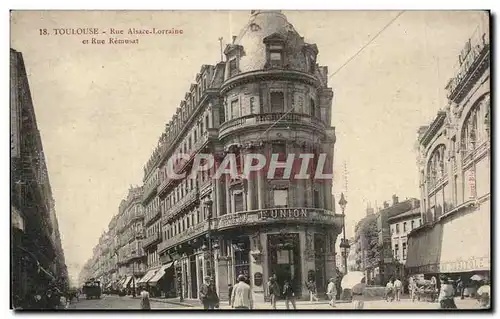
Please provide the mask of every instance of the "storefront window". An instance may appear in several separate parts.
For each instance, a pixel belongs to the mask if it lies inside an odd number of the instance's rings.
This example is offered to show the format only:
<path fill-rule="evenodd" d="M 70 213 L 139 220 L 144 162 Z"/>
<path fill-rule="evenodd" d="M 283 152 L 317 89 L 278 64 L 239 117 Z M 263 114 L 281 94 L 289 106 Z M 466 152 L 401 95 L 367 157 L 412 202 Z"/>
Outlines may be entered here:
<path fill-rule="evenodd" d="M 234 252 L 235 256 L 235 277 L 237 278 L 238 275 L 243 274 L 249 281 L 250 277 L 250 255 L 249 257 L 250 249 L 250 243 L 248 237 L 238 239 L 237 243 L 233 245 Z"/>

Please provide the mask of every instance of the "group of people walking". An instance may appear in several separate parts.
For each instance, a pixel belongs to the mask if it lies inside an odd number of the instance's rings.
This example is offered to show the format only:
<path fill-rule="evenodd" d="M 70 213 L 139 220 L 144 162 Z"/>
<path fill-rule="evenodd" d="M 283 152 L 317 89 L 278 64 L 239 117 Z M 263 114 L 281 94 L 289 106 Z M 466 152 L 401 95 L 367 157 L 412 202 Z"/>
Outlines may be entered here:
<path fill-rule="evenodd" d="M 400 279 L 398 278 L 395 279 L 395 281 L 392 277 L 388 282 L 386 286 L 386 293 L 385 297 L 386 301 L 390 302 L 395 301 L 400 301 L 403 287 L 403 285 Z"/>
<path fill-rule="evenodd" d="M 69 306 L 73 298 L 78 299 L 78 295 L 63 292 L 58 289 L 49 288 L 45 291 L 41 291 L 30 293 L 24 298 L 14 297 L 18 300 L 15 300 L 15 310 L 59 310 L 68 309 Z"/>

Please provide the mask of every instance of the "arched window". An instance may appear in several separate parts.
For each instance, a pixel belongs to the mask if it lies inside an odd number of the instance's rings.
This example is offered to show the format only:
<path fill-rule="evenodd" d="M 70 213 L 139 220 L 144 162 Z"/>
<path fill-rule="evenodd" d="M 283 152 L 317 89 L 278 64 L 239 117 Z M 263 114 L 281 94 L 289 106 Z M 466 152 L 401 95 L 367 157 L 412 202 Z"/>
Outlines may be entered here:
<path fill-rule="evenodd" d="M 446 175 L 445 163 L 444 161 L 446 148 L 444 144 L 441 144 L 435 148 L 431 155 L 427 165 L 427 177 L 428 183 L 429 188 L 433 188 L 440 179 Z"/>
<path fill-rule="evenodd" d="M 461 145 L 463 150 L 466 155 L 488 140 L 489 136 L 489 119 L 490 99 L 488 94 L 480 100 L 476 102 L 467 115 L 462 127 L 461 138 Z"/>

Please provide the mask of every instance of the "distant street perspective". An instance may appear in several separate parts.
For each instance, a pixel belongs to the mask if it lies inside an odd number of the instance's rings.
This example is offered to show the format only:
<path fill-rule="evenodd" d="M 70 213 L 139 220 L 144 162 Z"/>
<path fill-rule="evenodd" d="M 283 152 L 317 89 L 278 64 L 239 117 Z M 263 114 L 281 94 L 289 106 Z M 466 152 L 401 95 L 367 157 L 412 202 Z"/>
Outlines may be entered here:
<path fill-rule="evenodd" d="M 13 12 L 11 60 L 11 131 L 12 309 L 105 310 L 266 310 L 461 309 L 491 310 L 491 190 L 490 19 L 488 11 L 399 11 L 361 12 L 253 10 L 247 11 L 162 12 Z M 101 26 L 94 28 L 58 28 L 54 25 L 80 21 Z M 50 53 L 64 45 L 66 55 L 57 59 Z M 187 29 L 161 26 L 167 22 Z"/>

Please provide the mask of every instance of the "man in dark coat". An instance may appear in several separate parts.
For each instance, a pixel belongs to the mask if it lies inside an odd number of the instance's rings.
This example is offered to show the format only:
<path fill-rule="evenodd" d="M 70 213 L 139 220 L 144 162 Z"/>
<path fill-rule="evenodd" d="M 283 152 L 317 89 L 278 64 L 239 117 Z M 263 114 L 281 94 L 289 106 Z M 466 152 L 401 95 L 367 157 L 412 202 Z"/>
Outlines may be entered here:
<path fill-rule="evenodd" d="M 204 307 L 204 309 L 214 309 L 218 307 L 219 303 L 219 298 L 217 294 L 214 281 L 212 280 L 210 276 L 205 276 L 205 281 L 202 285 L 200 289 L 200 299 Z"/>

